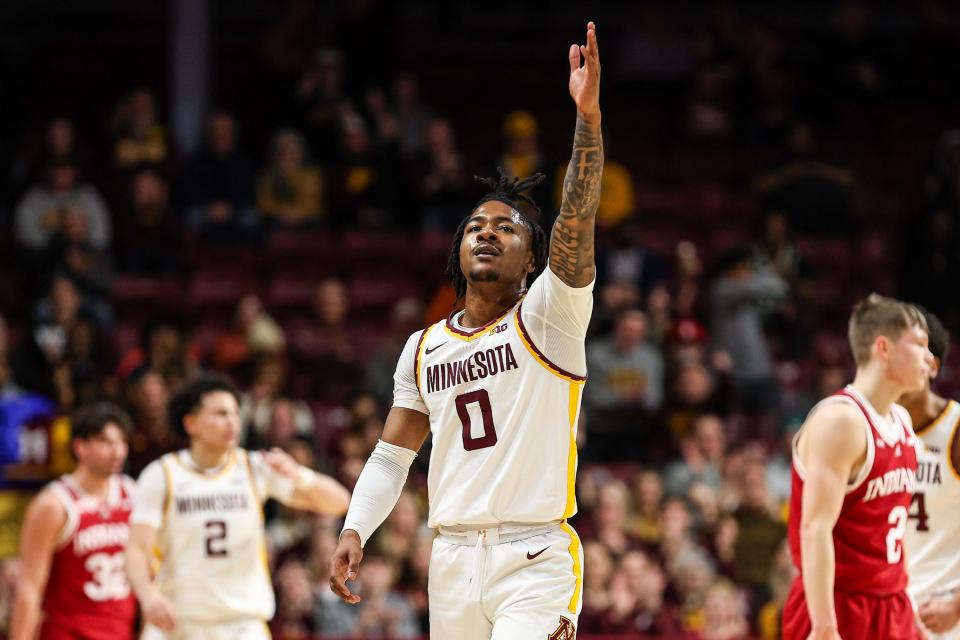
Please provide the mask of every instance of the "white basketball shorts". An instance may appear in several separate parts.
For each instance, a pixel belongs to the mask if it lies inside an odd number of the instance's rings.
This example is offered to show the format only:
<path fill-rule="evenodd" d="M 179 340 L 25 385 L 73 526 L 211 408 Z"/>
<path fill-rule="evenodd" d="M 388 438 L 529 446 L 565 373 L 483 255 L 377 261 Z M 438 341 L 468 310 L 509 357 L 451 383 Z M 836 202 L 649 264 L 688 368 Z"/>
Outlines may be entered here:
<path fill-rule="evenodd" d="M 475 530 L 453 530 L 442 527 L 434 542 L 429 572 L 430 635 L 432 640 L 516 640 L 522 638 L 547 638 L 551 640 L 573 640 L 582 602 L 583 556 L 579 538 L 567 523 L 551 523 L 543 525 L 517 525 Z"/>

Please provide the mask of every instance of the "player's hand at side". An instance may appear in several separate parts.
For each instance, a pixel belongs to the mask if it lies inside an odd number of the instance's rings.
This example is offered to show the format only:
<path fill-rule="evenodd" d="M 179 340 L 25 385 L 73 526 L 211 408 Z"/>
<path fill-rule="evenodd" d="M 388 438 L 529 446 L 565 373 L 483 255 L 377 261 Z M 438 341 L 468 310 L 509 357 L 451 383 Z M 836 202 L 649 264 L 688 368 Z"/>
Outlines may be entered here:
<path fill-rule="evenodd" d="M 808 636 L 806 640 L 843 640 L 836 628 L 814 628 Z"/>
<path fill-rule="evenodd" d="M 923 603 L 919 606 L 918 613 L 921 621 L 926 628 L 935 633 L 943 633 L 953 628 L 960 620 L 960 608 L 954 598 L 936 598 Z"/>
<path fill-rule="evenodd" d="M 595 122 L 600 117 L 599 96 L 600 63 L 595 24 L 591 21 L 587 24 L 586 45 L 571 44 L 568 54 L 570 69 L 569 90 L 581 116 L 589 122 Z M 585 64 L 581 65 L 581 55 Z"/>
<path fill-rule="evenodd" d="M 150 589 L 140 600 L 141 610 L 144 620 L 148 623 L 160 629 L 160 630 L 169 632 L 174 630 L 176 626 L 176 618 L 173 605 L 167 598 L 154 589 Z"/>
<path fill-rule="evenodd" d="M 352 593 L 346 583 L 347 580 L 356 580 L 363 554 L 359 536 L 355 531 L 348 529 L 341 536 L 340 541 L 330 561 L 330 586 L 332 591 L 344 601 L 351 604 L 357 604 L 361 599 L 358 595 Z"/>
<path fill-rule="evenodd" d="M 271 450 L 262 452 L 263 461 L 269 466 L 278 474 L 288 478 L 295 479 L 299 470 L 299 464 L 286 452 L 274 446 Z"/>

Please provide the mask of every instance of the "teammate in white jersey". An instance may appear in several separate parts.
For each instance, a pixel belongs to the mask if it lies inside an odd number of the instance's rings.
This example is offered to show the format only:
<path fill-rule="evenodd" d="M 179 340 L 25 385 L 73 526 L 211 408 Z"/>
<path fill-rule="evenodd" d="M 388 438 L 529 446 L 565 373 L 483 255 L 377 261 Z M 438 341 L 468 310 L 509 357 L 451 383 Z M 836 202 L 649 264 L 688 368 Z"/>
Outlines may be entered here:
<path fill-rule="evenodd" d="M 412 462 L 428 434 L 434 435 L 428 478 L 430 526 L 438 529 L 429 568 L 430 637 L 457 640 L 573 639 L 581 604 L 582 556 L 579 540 L 565 520 L 576 512 L 574 487 L 577 459 L 575 436 L 586 367 L 584 340 L 592 309 L 592 291 L 595 274 L 593 241 L 603 162 L 599 101 L 600 64 L 594 23 L 587 24 L 586 45 L 569 47 L 569 89 L 578 113 L 572 156 L 563 186 L 563 199 L 548 247 L 544 232 L 520 212 L 520 201 L 535 205 L 524 193 L 543 178 L 487 181 L 493 189 L 460 224 L 452 246 L 450 270 L 457 296 L 464 299 L 464 311 L 412 335 L 400 357 L 395 378 L 394 402 L 381 439 L 359 477 L 339 545 L 331 561 L 331 589 L 350 604 L 360 600 L 346 584 L 357 577 L 364 544 L 393 508 Z"/>
<path fill-rule="evenodd" d="M 204 376 L 190 382 L 170 400 L 169 419 L 174 427 L 189 436 L 190 448 L 170 453 L 146 466 L 139 479 L 127 553 L 127 573 L 147 623 L 141 639 L 258 640 L 270 637 L 266 622 L 274 615 L 275 603 L 267 562 L 262 504 L 270 496 L 289 506 L 339 517 L 345 512 L 350 497 L 346 489 L 334 480 L 300 466 L 283 451 L 249 452 L 237 447 L 240 428 L 237 391 L 226 379 Z M 160 557 L 155 577 L 150 567 L 156 553 Z"/>
<path fill-rule="evenodd" d="M 927 385 L 921 391 L 903 396 L 899 402 L 909 411 L 922 445 L 918 464 L 916 489 L 909 514 L 911 522 L 906 536 L 909 581 L 908 592 L 916 603 L 921 621 L 929 632 L 927 637 L 942 640 L 960 640 L 960 553 L 956 550 L 960 537 L 960 475 L 960 403 L 939 396 L 931 388 L 931 381 L 936 378 L 948 352 L 949 336 L 941 322 L 930 312 L 923 310 L 929 330 L 929 348 L 935 359 Z"/>

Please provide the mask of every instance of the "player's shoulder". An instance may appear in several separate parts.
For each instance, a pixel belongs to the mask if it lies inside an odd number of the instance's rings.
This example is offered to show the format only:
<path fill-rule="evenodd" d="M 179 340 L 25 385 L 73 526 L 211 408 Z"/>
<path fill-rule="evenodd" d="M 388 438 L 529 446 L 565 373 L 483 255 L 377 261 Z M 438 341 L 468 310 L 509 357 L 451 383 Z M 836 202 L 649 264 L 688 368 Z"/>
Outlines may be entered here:
<path fill-rule="evenodd" d="M 66 502 L 69 498 L 61 488 L 58 479 L 47 484 L 32 500 L 28 508 L 29 519 L 34 520 L 40 523 L 49 524 L 64 520 L 67 514 L 67 506 Z"/>
<path fill-rule="evenodd" d="M 866 422 L 863 412 L 852 402 L 846 401 L 841 397 L 833 396 L 822 401 L 815 406 L 808 415 L 802 428 L 805 434 L 811 434 L 814 438 L 839 443 L 850 440 L 858 441 L 862 439 Z"/>

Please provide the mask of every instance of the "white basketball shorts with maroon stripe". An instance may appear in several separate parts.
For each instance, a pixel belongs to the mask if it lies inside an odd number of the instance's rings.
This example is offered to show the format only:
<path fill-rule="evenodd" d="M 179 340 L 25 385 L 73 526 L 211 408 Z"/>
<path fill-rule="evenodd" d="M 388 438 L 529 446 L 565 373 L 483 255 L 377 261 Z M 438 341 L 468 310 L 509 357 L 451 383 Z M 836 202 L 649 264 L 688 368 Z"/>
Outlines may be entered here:
<path fill-rule="evenodd" d="M 541 525 L 505 525 L 484 529 L 441 528 L 433 544 L 429 576 L 430 635 L 433 640 L 456 638 L 460 640 L 515 640 L 519 638 L 547 638 L 551 640 L 573 640 L 582 603 L 582 578 L 583 556 L 579 537 L 565 521 Z"/>

